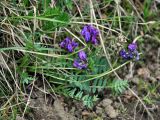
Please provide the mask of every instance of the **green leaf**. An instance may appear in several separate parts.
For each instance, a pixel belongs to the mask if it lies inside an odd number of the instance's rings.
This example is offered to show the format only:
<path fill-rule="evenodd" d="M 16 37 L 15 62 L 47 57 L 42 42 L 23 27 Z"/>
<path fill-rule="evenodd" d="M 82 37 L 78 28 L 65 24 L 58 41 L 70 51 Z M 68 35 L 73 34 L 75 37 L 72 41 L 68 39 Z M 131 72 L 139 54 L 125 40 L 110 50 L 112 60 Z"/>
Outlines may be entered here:
<path fill-rule="evenodd" d="M 30 83 L 35 79 L 31 77 L 27 77 L 23 80 L 23 84 L 28 84 Z"/>
<path fill-rule="evenodd" d="M 107 86 L 107 87 L 111 88 L 112 91 L 116 94 L 121 94 L 125 89 L 126 91 L 126 89 L 129 85 L 128 86 L 128 81 L 126 80 L 114 80 L 110 82 Z"/>
<path fill-rule="evenodd" d="M 42 0 L 41 3 L 43 7 L 44 12 L 48 7 L 49 9 L 50 5 L 49 5 L 51 2 L 51 0 Z"/>
<path fill-rule="evenodd" d="M 73 98 L 74 98 L 75 91 L 77 90 L 75 87 L 74 89 L 70 91 L 69 96 Z"/>
<path fill-rule="evenodd" d="M 72 10 L 73 6 L 73 4 L 72 0 L 65 0 L 66 5 L 68 8 L 68 9 Z"/>
<path fill-rule="evenodd" d="M 84 91 L 80 91 L 76 94 L 75 98 L 79 100 L 82 98 L 83 92 Z"/>
<path fill-rule="evenodd" d="M 29 0 L 23 0 L 23 3 L 25 7 L 29 6 Z"/>

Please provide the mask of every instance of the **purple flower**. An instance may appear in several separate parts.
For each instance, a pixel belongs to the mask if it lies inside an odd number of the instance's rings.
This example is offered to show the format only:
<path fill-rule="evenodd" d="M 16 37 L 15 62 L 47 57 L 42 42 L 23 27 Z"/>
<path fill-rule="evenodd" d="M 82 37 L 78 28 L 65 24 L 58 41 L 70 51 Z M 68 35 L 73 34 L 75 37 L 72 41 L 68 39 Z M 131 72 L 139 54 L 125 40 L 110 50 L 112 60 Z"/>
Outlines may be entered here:
<path fill-rule="evenodd" d="M 136 50 L 137 48 L 137 44 L 136 43 L 132 43 L 128 45 L 128 50 L 132 51 L 132 52 Z"/>
<path fill-rule="evenodd" d="M 73 65 L 75 67 L 79 69 L 86 69 L 87 67 L 87 65 L 83 60 L 79 59 L 75 59 Z"/>
<path fill-rule="evenodd" d="M 91 37 L 91 36 L 90 32 L 88 28 L 90 26 L 87 25 L 85 26 L 84 26 L 81 32 L 81 35 L 85 38 L 86 42 L 89 42 Z"/>
<path fill-rule="evenodd" d="M 134 58 L 138 61 L 140 58 L 139 54 L 137 50 L 134 51 L 136 58 Z"/>
<path fill-rule="evenodd" d="M 68 44 L 67 46 L 67 50 L 70 52 L 73 52 L 73 48 L 72 44 Z"/>
<path fill-rule="evenodd" d="M 128 59 L 133 59 L 134 57 L 134 53 L 129 51 L 127 54 L 128 55 Z"/>
<path fill-rule="evenodd" d="M 124 59 L 128 59 L 129 57 L 128 58 L 128 53 L 123 49 L 122 49 L 119 54 L 120 54 L 120 56 Z"/>
<path fill-rule="evenodd" d="M 79 58 L 84 61 L 88 60 L 87 59 L 87 56 L 85 52 L 84 51 L 80 51 L 78 54 Z"/>
<path fill-rule="evenodd" d="M 62 48 L 65 48 L 65 44 L 66 44 L 63 40 L 60 44 L 61 49 Z"/>
<path fill-rule="evenodd" d="M 134 59 L 139 60 L 139 54 L 137 50 L 137 44 L 136 43 L 132 43 L 128 45 L 128 51 L 126 52 L 123 48 L 120 52 L 120 56 L 124 59 L 128 59 L 126 60 L 131 59 L 136 58 Z"/>
<path fill-rule="evenodd" d="M 92 41 L 91 42 L 96 45 L 97 43 L 98 45 L 97 37 L 99 33 L 99 31 L 97 29 L 90 25 L 85 25 L 82 30 L 81 33 L 81 34 L 85 39 L 86 42 Z"/>
<path fill-rule="evenodd" d="M 90 32 L 88 30 L 88 25 L 87 25 L 85 26 L 84 26 L 81 32 L 82 35 L 85 36 L 86 32 Z"/>
<path fill-rule="evenodd" d="M 70 38 L 69 37 L 65 38 L 60 44 L 60 47 L 67 50 L 67 51 L 71 52 L 75 51 L 74 50 L 78 45 L 78 43 L 77 43 Z"/>

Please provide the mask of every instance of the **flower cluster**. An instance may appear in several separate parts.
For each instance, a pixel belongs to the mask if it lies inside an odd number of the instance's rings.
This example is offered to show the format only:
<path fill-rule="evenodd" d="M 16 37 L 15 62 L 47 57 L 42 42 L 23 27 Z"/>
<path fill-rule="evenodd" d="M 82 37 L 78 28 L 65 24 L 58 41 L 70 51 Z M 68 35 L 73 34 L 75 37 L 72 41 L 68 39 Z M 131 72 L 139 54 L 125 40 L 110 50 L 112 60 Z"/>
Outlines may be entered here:
<path fill-rule="evenodd" d="M 79 58 L 74 60 L 73 66 L 79 69 L 86 69 L 87 67 L 87 56 L 85 52 L 84 51 L 80 51 L 78 54 L 78 56 Z"/>
<path fill-rule="evenodd" d="M 137 50 L 137 44 L 134 42 L 128 45 L 128 51 L 127 51 L 124 49 L 123 48 L 120 52 L 120 55 L 122 58 L 127 60 L 135 58 L 137 60 L 139 60 L 139 54 Z"/>
<path fill-rule="evenodd" d="M 92 44 L 97 45 L 98 43 L 97 37 L 99 33 L 99 31 L 97 29 L 90 25 L 85 25 L 82 30 L 81 33 L 81 34 L 85 39 L 86 42 L 90 42 L 90 40 Z"/>
<path fill-rule="evenodd" d="M 82 30 L 81 33 L 81 34 L 84 38 L 86 42 L 90 42 L 90 40 L 92 44 L 97 45 L 98 43 L 97 37 L 99 33 L 99 31 L 97 29 L 90 25 L 85 25 Z M 74 60 L 73 65 L 75 67 L 79 69 L 86 69 L 88 64 L 87 63 L 87 57 L 86 53 L 82 50 L 83 51 L 78 52 L 78 58 Z M 73 52 L 74 50 L 78 45 L 78 43 L 77 43 L 70 38 L 68 37 L 66 38 L 60 43 L 60 47 L 68 51 L 69 52 Z"/>
<path fill-rule="evenodd" d="M 77 43 L 70 38 L 68 36 L 66 39 L 65 37 L 65 41 L 64 39 L 60 44 L 60 47 L 67 50 L 67 51 L 72 52 L 73 52 L 76 47 L 78 46 L 78 43 Z"/>

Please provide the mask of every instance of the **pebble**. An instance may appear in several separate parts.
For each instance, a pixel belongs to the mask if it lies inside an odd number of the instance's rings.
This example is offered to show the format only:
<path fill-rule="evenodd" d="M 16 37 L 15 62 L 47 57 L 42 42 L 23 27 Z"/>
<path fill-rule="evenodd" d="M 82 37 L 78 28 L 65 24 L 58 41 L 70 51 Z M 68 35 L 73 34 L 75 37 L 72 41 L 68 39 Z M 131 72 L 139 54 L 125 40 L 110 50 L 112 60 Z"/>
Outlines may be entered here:
<path fill-rule="evenodd" d="M 154 83 L 157 82 L 157 79 L 153 77 L 150 77 L 148 78 L 150 82 Z"/>
<path fill-rule="evenodd" d="M 103 109 L 102 108 L 97 106 L 96 109 L 96 114 L 101 115 L 102 115 L 103 111 Z"/>
<path fill-rule="evenodd" d="M 150 77 L 150 70 L 147 68 L 140 68 L 137 70 L 137 74 L 145 79 Z"/>
<path fill-rule="evenodd" d="M 107 98 L 103 100 L 101 104 L 102 104 L 103 107 L 106 107 L 112 104 L 114 102 L 110 99 Z"/>
<path fill-rule="evenodd" d="M 17 120 L 27 120 L 23 118 L 24 117 L 17 116 L 16 119 Z"/>
<path fill-rule="evenodd" d="M 133 77 L 131 80 L 133 83 L 137 85 L 138 84 L 139 84 L 140 79 L 137 77 Z"/>
<path fill-rule="evenodd" d="M 105 111 L 107 115 L 111 118 L 116 118 L 118 116 L 118 112 L 110 105 L 106 107 L 105 106 Z"/>

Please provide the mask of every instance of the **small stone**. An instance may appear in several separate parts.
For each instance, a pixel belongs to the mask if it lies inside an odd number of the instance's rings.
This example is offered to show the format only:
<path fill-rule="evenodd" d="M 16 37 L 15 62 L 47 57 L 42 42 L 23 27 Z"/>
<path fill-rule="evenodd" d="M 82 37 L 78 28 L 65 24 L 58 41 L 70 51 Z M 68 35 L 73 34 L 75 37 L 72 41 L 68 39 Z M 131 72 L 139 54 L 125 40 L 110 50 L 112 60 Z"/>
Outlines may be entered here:
<path fill-rule="evenodd" d="M 133 76 L 131 74 L 127 74 L 126 76 L 125 74 L 125 79 L 128 80 L 132 79 Z"/>
<path fill-rule="evenodd" d="M 102 106 L 101 105 L 101 102 L 97 104 L 98 107 Z"/>
<path fill-rule="evenodd" d="M 23 118 L 24 117 L 17 116 L 16 119 L 17 120 L 27 120 Z"/>
<path fill-rule="evenodd" d="M 121 107 L 121 103 L 117 102 L 114 102 L 114 107 L 118 109 L 119 108 Z"/>
<path fill-rule="evenodd" d="M 159 82 L 160 80 L 160 75 L 156 76 L 156 78 Z"/>
<path fill-rule="evenodd" d="M 102 115 L 103 111 L 104 110 L 100 107 L 96 107 L 96 114 L 101 115 Z"/>
<path fill-rule="evenodd" d="M 123 101 L 123 102 L 128 103 L 128 99 L 129 100 L 134 97 L 133 93 L 129 90 L 126 90 L 124 93 L 125 98 L 124 96 Z"/>
<path fill-rule="evenodd" d="M 90 113 L 87 111 L 83 111 L 82 114 L 82 116 L 90 116 Z"/>
<path fill-rule="evenodd" d="M 146 78 L 150 77 L 150 70 L 147 68 L 139 68 L 137 71 L 138 75 L 146 79 Z"/>
<path fill-rule="evenodd" d="M 150 77 L 148 78 L 151 83 L 153 83 L 157 82 L 157 79 L 153 77 Z"/>
<path fill-rule="evenodd" d="M 116 118 L 118 116 L 118 112 L 110 105 L 106 107 L 105 106 L 105 111 L 107 115 L 111 118 Z"/>
<path fill-rule="evenodd" d="M 110 99 L 107 98 L 102 101 L 102 106 L 105 107 L 106 107 L 112 104 L 113 101 Z"/>
<path fill-rule="evenodd" d="M 138 77 L 135 77 L 131 79 L 132 82 L 137 85 L 138 83 L 139 85 L 139 81 L 140 81 Z"/>
<path fill-rule="evenodd" d="M 160 0 L 155 0 L 159 3 L 160 3 Z"/>
<path fill-rule="evenodd" d="M 160 67 L 157 71 L 156 69 L 155 76 L 156 80 L 159 81 L 160 81 Z"/>
<path fill-rule="evenodd" d="M 160 75 L 160 65 L 156 65 L 159 66 L 155 72 L 156 77 L 157 76 Z M 154 68 L 154 70 L 155 70 L 155 69 Z"/>

